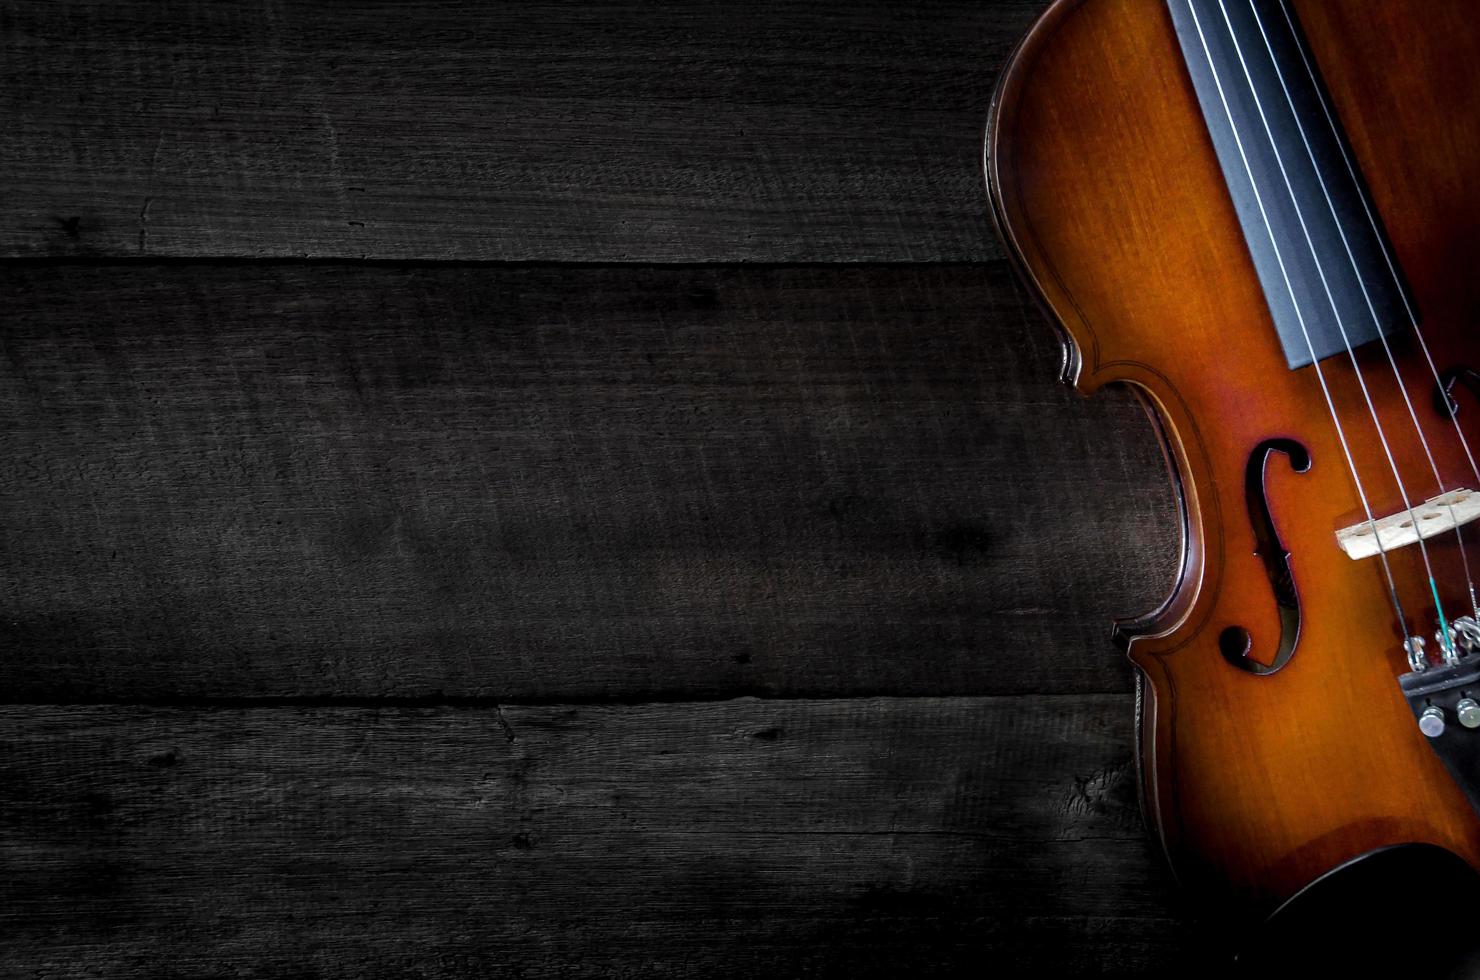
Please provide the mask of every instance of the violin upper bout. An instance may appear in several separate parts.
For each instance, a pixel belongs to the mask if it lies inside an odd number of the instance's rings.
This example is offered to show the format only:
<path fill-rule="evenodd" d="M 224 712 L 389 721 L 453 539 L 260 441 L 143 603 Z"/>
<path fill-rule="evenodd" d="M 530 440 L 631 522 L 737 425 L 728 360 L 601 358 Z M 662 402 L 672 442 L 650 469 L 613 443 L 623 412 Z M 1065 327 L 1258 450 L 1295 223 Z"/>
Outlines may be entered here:
<path fill-rule="evenodd" d="M 1178 303 L 1184 273 L 1168 270 L 1156 254 L 1162 243 L 1146 241 L 1147 225 L 1181 223 L 1180 205 L 1161 202 L 1148 149 L 1199 144 L 1167 135 L 1165 113 L 1144 111 L 1133 91 L 1152 99 L 1169 87 L 1180 127 L 1197 123 L 1178 63 L 1170 22 L 1161 4 L 1056 0 L 1024 37 L 999 79 L 988 117 L 983 165 L 991 214 L 1006 252 L 1062 342 L 1061 379 L 1086 396 L 1109 383 L 1126 383 L 1138 395 L 1158 431 L 1182 517 L 1182 553 L 1175 587 L 1157 609 L 1115 623 L 1114 638 L 1144 670 L 1154 645 L 1136 639 L 1172 633 L 1190 616 L 1206 566 L 1199 513 L 1217 502 L 1199 500 L 1199 470 L 1206 472 L 1205 455 L 1193 415 L 1175 379 L 1156 362 L 1165 347 L 1157 333 L 1167 323 L 1198 316 Z M 1197 160 L 1204 178 L 1216 177 L 1210 150 Z M 1139 238 L 1124 235 L 1125 228 L 1140 228 Z M 1157 214 L 1141 213 L 1149 201 Z"/>
<path fill-rule="evenodd" d="M 1176 342 L 1189 343 L 1226 314 L 1211 297 L 1242 288 L 1247 258 L 1213 149 L 1205 130 L 1165 5 L 1155 1 L 1056 0 L 1023 39 L 998 81 L 988 117 L 984 167 L 992 216 L 1009 256 L 1065 341 L 1062 377 L 1086 394 L 1114 380 L 1145 382 L 1145 367 L 1175 354 Z M 1256 288 L 1237 292 L 1238 299 L 1263 306 Z M 1232 248 L 1223 242 L 1224 229 L 1233 231 Z"/>

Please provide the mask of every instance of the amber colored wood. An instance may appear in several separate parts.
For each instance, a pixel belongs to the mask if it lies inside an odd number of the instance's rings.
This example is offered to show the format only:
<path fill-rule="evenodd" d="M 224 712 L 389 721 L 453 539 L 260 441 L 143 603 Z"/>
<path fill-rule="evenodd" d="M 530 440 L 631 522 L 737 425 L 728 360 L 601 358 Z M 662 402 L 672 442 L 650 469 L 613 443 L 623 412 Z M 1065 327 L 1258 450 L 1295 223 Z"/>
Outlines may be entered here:
<path fill-rule="evenodd" d="M 1186 521 L 1184 562 L 1178 584 L 1162 610 L 1125 628 L 1145 689 L 1141 745 L 1145 809 L 1181 881 L 1200 896 L 1244 916 L 1268 911 L 1322 872 L 1377 847 L 1407 841 L 1435 843 L 1480 865 L 1480 822 L 1415 726 L 1395 680 L 1405 667 L 1399 630 L 1377 561 L 1353 562 L 1339 550 L 1333 533 L 1362 514 L 1314 369 L 1287 370 L 1162 0 L 1058 0 L 1024 41 L 1001 83 L 988 130 L 988 182 L 997 219 L 1024 274 L 1068 339 L 1067 376 L 1086 394 L 1112 381 L 1134 386 L 1156 410 L 1177 475 Z M 1423 333 L 1439 367 L 1480 361 L 1474 329 L 1480 283 L 1471 266 L 1480 249 L 1480 39 L 1469 0 L 1346 0 L 1294 4 L 1424 318 Z M 1218 633 L 1234 623 L 1251 631 L 1253 657 L 1268 657 L 1279 640 L 1276 609 L 1245 510 L 1243 469 L 1254 447 L 1267 437 L 1295 438 L 1310 450 L 1314 466 L 1298 475 L 1275 456 L 1266 474 L 1270 507 L 1291 561 L 1303 613 L 1301 640 L 1288 667 L 1266 678 L 1233 668 L 1218 652 Z M 1338 357 L 1322 364 L 1376 513 L 1397 511 L 1401 501 L 1349 363 Z M 1359 352 L 1359 362 L 1415 500 L 1437 489 L 1381 348 Z M 1434 379 L 1410 336 L 1394 344 L 1399 366 L 1447 485 L 1474 485 L 1475 477 L 1452 430 L 1430 402 Z M 1417 548 L 1407 548 L 1391 563 L 1411 629 L 1431 637 L 1437 624 Z M 1452 611 L 1466 606 L 1458 547 L 1445 538 L 1430 543 L 1444 605 Z M 1480 439 L 1480 412 L 1468 405 L 1460 417 L 1472 441 Z"/>

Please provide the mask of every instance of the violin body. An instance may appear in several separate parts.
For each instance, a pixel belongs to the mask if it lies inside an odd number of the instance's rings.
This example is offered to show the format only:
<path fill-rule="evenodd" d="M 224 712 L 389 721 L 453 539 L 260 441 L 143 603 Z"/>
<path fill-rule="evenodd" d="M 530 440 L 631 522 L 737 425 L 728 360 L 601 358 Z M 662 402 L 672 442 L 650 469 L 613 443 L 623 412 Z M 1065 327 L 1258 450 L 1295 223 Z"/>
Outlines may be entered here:
<path fill-rule="evenodd" d="M 1365 518 L 1316 370 L 1287 364 L 1169 14 L 1163 0 L 1056 0 L 1021 44 L 999 84 L 988 125 L 987 164 L 990 204 L 1010 254 L 1065 341 L 1065 379 L 1087 394 L 1111 382 L 1131 385 L 1161 432 L 1184 523 L 1181 569 L 1172 593 L 1155 613 L 1117 624 L 1140 681 L 1138 754 L 1145 815 L 1181 885 L 1240 919 L 1266 915 L 1325 872 L 1379 849 L 1407 843 L 1435 844 L 1480 868 L 1480 818 L 1418 727 L 1396 679 L 1409 670 L 1404 629 L 1434 641 L 1439 605 L 1416 547 L 1396 549 L 1387 556 L 1407 623 L 1398 623 L 1380 561 L 1352 559 L 1337 546 L 1335 534 Z M 1428 360 L 1410 332 L 1392 336 L 1390 358 L 1374 343 L 1321 362 L 1322 374 L 1373 510 L 1388 515 L 1404 509 L 1357 378 L 1365 373 L 1373 410 L 1391 425 L 1390 451 L 1419 499 L 1436 493 L 1424 447 L 1412 434 L 1405 394 L 1431 435 L 1429 453 L 1448 487 L 1480 488 L 1436 392 L 1435 370 L 1480 367 L 1480 40 L 1473 0 L 1290 0 L 1421 318 Z M 1467 610 L 1462 547 L 1451 534 L 1426 541 L 1443 608 Z M 1251 498 L 1260 494 L 1287 560 L 1298 613 L 1292 623 Z M 1249 658 L 1268 664 L 1286 639 L 1294 652 L 1277 671 L 1242 670 L 1226 648 L 1230 628 L 1247 630 Z M 1480 445 L 1480 401 L 1461 388 L 1454 422 Z"/>

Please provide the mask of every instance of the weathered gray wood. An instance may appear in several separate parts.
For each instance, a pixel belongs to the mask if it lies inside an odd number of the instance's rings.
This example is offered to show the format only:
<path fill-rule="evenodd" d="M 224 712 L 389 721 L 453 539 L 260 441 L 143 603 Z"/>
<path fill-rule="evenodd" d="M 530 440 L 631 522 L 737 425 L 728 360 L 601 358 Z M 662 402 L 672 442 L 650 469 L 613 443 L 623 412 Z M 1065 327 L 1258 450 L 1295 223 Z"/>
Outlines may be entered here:
<path fill-rule="evenodd" d="M 994 76 L 1044 0 L 973 0 L 711 3 L 420 3 L 406 9 L 367 0 L 329 3 L 6 0 L 0 7 L 0 170 L 0 255 L 290 256 L 635 261 L 886 261 L 979 260 L 1000 254 L 987 222 L 980 172 L 981 137 Z"/>
<path fill-rule="evenodd" d="M 20 706 L 0 709 L 0 972 L 15 976 L 541 977 L 667 977 L 1019 975 L 1136 975 L 1177 964 L 1190 939 L 1135 812 L 1128 697 L 690 703 L 635 707 L 376 710 L 294 708 L 227 710 Z"/>
<path fill-rule="evenodd" d="M 567 268 L 106 264 L 111 258 L 345 258 L 647 262 L 932 262 L 996 257 L 979 177 L 979 137 L 995 72 L 1043 0 L 721 4 L 323 3 L 0 2 L 0 255 L 82 260 L 0 271 L 0 701 L 168 701 L 182 706 L 0 706 L 0 976 L 857 977 L 1187 973 L 1191 936 L 1135 812 L 1126 668 L 1105 640 L 1110 615 L 1145 610 L 1165 591 L 1175 557 L 1171 503 L 1149 427 L 1123 394 L 1081 404 L 1054 384 L 1055 345 L 998 265 L 933 268 Z M 1018 697 L 485 707 L 448 698 L 558 700 L 1013 693 Z M 442 706 L 354 708 L 339 701 L 416 697 Z"/>
<path fill-rule="evenodd" d="M 4 358 L 0 360 L 0 691 L 8 699 L 459 695 L 527 699 L 1128 691 L 1128 668 L 1107 641 L 1110 618 L 1154 607 L 1171 581 L 1176 530 L 1165 472 L 1149 423 L 1123 393 L 1084 402 L 1056 383 L 1057 345 L 1000 266 L 775 268 L 410 268 L 298 265 L 14 267 L 0 275 Z"/>

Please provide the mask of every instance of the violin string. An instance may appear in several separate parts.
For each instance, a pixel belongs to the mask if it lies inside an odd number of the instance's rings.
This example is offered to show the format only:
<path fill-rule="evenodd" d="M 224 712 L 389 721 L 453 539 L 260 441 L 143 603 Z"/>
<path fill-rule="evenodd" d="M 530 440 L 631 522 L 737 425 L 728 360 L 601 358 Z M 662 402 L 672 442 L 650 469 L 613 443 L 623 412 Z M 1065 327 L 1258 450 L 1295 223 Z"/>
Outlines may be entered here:
<path fill-rule="evenodd" d="M 1434 572 L 1410 497 L 1386 436 L 1385 430 L 1356 357 L 1320 258 L 1278 146 L 1226 7 L 1224 0 L 1217 1 L 1237 58 L 1249 87 L 1249 91 L 1306 243 L 1314 262 L 1317 275 L 1332 311 L 1333 318 L 1353 368 L 1359 388 L 1372 420 L 1380 443 L 1417 539 L 1417 543 L 1434 600 L 1440 625 L 1439 642 L 1446 652 L 1452 652 L 1448 626 L 1439 596 Z"/>
<path fill-rule="evenodd" d="M 1390 446 L 1381 420 L 1358 362 L 1305 218 L 1252 77 L 1223 0 L 1217 0 L 1237 58 L 1249 87 L 1250 93 L 1306 243 L 1311 253 L 1318 277 L 1332 310 L 1333 318 L 1351 363 L 1362 396 L 1372 420 L 1380 443 L 1417 539 L 1417 543 L 1434 600 L 1440 625 L 1439 642 L 1446 652 L 1452 652 L 1450 635 L 1428 550 L 1418 525 L 1418 518 Z"/>
<path fill-rule="evenodd" d="M 1295 115 L 1295 124 L 1305 145 L 1305 152 L 1310 155 L 1311 166 L 1316 170 L 1316 177 L 1322 191 L 1326 193 L 1326 206 L 1331 207 L 1331 215 L 1344 247 L 1354 269 L 1357 269 L 1357 283 L 1362 289 L 1362 297 L 1366 302 L 1373 321 L 1378 327 L 1378 335 L 1382 340 L 1382 348 L 1387 353 L 1388 363 L 1393 364 L 1393 372 L 1397 374 L 1397 364 L 1393 357 L 1393 350 L 1381 328 L 1372 300 L 1368 294 L 1368 288 L 1347 239 L 1347 235 L 1336 213 L 1336 208 L 1326 187 L 1325 179 L 1316 163 L 1316 154 L 1311 150 L 1310 143 L 1305 136 L 1305 126 L 1295 109 L 1295 103 L 1285 83 L 1285 75 L 1276 60 L 1274 70 L 1280 79 L 1280 87 L 1285 90 L 1285 98 L 1291 105 L 1291 113 Z M 1305 53 L 1305 47 L 1296 42 L 1295 46 L 1316 93 L 1317 100 L 1335 139 L 1336 145 L 1341 153 L 1341 159 L 1353 181 L 1357 182 L 1357 171 L 1341 137 L 1341 133 L 1331 112 L 1316 76 L 1316 70 Z M 1439 376 L 1439 370 L 1434 364 L 1434 359 L 1428 350 L 1428 344 L 1424 339 L 1424 332 L 1419 328 L 1418 317 L 1407 297 L 1407 293 L 1399 286 L 1399 297 L 1403 302 L 1403 308 L 1407 313 L 1407 319 L 1428 366 L 1428 370 L 1447 405 L 1447 395 L 1444 391 L 1444 382 Z M 1388 252 L 1388 248 L 1365 194 L 1357 194 L 1372 230 L 1382 254 L 1382 261 L 1387 262 L 1388 272 L 1393 278 L 1394 284 L 1398 282 L 1397 266 Z M 1480 601 L 1476 597 L 1476 587 L 1470 573 L 1470 559 L 1458 523 L 1455 523 L 1455 536 L 1459 541 L 1459 556 L 1465 568 L 1465 583 L 1470 591 L 1470 606 L 1477 620 L 1480 620 Z M 1424 441 L 1424 452 L 1428 459 L 1428 464 L 1434 472 L 1434 480 L 1439 486 L 1439 493 L 1447 493 L 1442 479 L 1439 474 L 1439 466 L 1434 465 L 1434 457 L 1428 448 L 1428 444 L 1413 408 L 1413 404 L 1407 396 L 1407 390 L 1399 376 L 1399 388 L 1403 393 L 1403 400 L 1407 405 L 1407 411 L 1413 420 L 1413 428 L 1418 429 L 1419 439 Z M 1470 465 L 1470 471 L 1476 479 L 1476 487 L 1480 490 L 1480 465 L 1476 465 L 1476 459 L 1458 419 L 1453 412 L 1447 412 L 1450 423 Z M 1249 0 L 1249 6 L 1254 12 L 1254 18 L 1259 26 L 1259 32 L 1264 38 L 1264 43 L 1270 52 L 1270 61 L 1274 61 L 1274 49 L 1270 45 L 1270 38 L 1264 30 L 1264 19 L 1259 18 L 1259 12 L 1253 0 Z M 1285 0 L 1279 0 L 1280 7 L 1293 37 L 1296 32 L 1295 21 Z M 1459 521 L 1455 516 L 1455 506 L 1449 502 L 1449 519 Z"/>
<path fill-rule="evenodd" d="M 1345 433 L 1300 308 L 1271 223 L 1234 119 L 1206 37 L 1192 0 L 1185 0 L 1206 58 L 1211 75 L 1252 190 L 1260 214 L 1270 239 L 1276 262 L 1287 290 L 1290 294 L 1297 321 L 1312 358 L 1312 364 L 1337 435 L 1351 477 L 1375 542 L 1388 588 L 1389 597 L 1404 637 L 1405 651 L 1411 649 L 1412 639 L 1394 580 L 1386 548 L 1377 532 L 1375 519 L 1359 473 L 1354 462 Z"/>
<path fill-rule="evenodd" d="M 1336 232 L 1341 238 L 1341 243 L 1347 253 L 1347 260 L 1351 265 L 1364 301 L 1372 318 L 1372 323 L 1378 330 L 1378 338 L 1382 343 L 1382 349 L 1397 381 L 1397 388 L 1403 396 L 1403 403 L 1407 408 L 1407 416 L 1413 423 L 1413 431 L 1418 432 L 1418 441 L 1424 449 L 1424 455 L 1428 460 L 1428 465 L 1441 494 L 1449 493 L 1439 469 L 1439 463 L 1434 462 L 1434 454 L 1428 445 L 1428 439 L 1424 434 L 1424 428 L 1418 420 L 1418 412 L 1413 411 L 1413 400 L 1409 397 L 1402 373 L 1397 366 L 1397 358 L 1393 358 L 1393 346 L 1388 343 L 1387 335 L 1382 328 L 1382 321 L 1368 291 L 1368 285 L 1351 247 L 1351 243 L 1347 239 L 1347 231 L 1342 227 L 1341 218 L 1336 211 L 1336 205 L 1331 196 L 1331 192 L 1316 160 L 1316 151 L 1311 150 L 1310 140 L 1305 135 L 1305 127 L 1300 118 L 1283 72 L 1280 68 L 1279 61 L 1274 54 L 1274 49 L 1254 0 L 1249 0 L 1249 8 L 1259 29 L 1259 34 L 1264 40 L 1264 46 L 1270 56 L 1270 64 L 1274 66 L 1274 73 L 1280 82 L 1280 87 L 1285 93 L 1285 101 L 1291 109 L 1291 114 L 1305 148 L 1305 155 L 1310 158 L 1310 165 L 1316 175 L 1316 180 L 1320 185 L 1320 190 L 1326 199 L 1326 207 L 1331 210 L 1331 217 L 1336 226 Z M 1470 609 L 1480 620 L 1480 607 L 1477 603 L 1473 576 L 1470 572 L 1470 556 L 1467 551 L 1453 500 L 1448 500 L 1447 505 L 1450 521 L 1453 521 L 1456 542 L 1459 542 L 1459 560 L 1464 567 L 1465 585 L 1470 593 Z M 1418 324 L 1409 307 L 1409 318 L 1416 330 Z M 1407 305 L 1406 295 L 1402 302 Z M 1399 288 L 1399 296 L 1404 291 Z M 1331 306 L 1335 310 L 1335 301 Z M 1317 258 L 1317 269 L 1320 264 Z"/>

